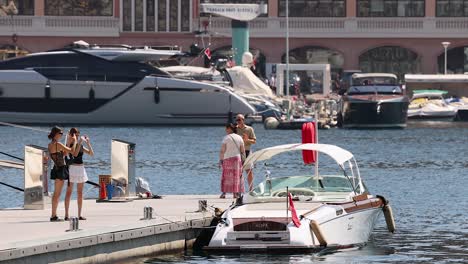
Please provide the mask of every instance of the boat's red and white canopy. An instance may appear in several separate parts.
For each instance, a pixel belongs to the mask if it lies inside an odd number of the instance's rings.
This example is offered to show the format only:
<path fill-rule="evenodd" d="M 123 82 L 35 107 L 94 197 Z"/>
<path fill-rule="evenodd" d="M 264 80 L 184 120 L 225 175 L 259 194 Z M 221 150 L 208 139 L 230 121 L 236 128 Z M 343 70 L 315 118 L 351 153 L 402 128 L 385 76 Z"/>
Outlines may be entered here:
<path fill-rule="evenodd" d="M 317 151 L 325 154 L 329 156 L 337 162 L 341 166 L 347 161 L 353 158 L 352 153 L 346 150 L 334 145 L 324 144 L 316 144 L 310 143 L 304 144 L 298 143 L 296 144 L 289 144 L 276 146 L 263 149 L 255 152 L 250 155 L 249 156 L 244 163 L 244 168 L 250 168 L 254 164 L 260 161 L 267 160 L 278 154 L 286 152 L 304 150 L 308 150 Z"/>

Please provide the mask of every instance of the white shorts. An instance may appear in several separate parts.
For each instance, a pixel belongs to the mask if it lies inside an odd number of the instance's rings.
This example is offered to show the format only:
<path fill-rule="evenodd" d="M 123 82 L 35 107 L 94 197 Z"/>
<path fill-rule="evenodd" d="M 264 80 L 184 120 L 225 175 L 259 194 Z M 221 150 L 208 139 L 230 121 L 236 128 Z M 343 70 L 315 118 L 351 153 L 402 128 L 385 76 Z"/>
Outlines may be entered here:
<path fill-rule="evenodd" d="M 72 183 L 84 183 L 89 180 L 88 179 L 86 171 L 84 165 L 70 165 L 69 168 L 69 181 Z"/>

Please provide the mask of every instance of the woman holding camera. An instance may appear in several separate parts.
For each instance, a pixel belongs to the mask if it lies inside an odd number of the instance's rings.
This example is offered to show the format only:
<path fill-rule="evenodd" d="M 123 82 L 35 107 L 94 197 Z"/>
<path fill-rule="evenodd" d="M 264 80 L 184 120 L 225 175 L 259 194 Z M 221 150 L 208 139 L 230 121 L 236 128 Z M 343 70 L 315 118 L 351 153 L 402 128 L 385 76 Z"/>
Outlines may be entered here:
<path fill-rule="evenodd" d="M 80 143 L 80 140 L 77 140 L 76 137 L 72 139 L 74 143 L 69 146 L 71 147 L 66 146 L 59 142 L 63 134 L 63 130 L 56 126 L 51 129 L 51 131 L 48 136 L 51 141 L 48 145 L 48 149 L 50 156 L 54 163 L 54 166 L 51 171 L 51 178 L 54 182 L 54 191 L 52 201 L 52 210 L 50 220 L 52 222 L 62 221 L 57 215 L 57 209 L 64 181 L 69 179 L 69 171 L 64 159 L 64 156 L 68 154 L 76 154 L 77 147 L 76 143 Z"/>
<path fill-rule="evenodd" d="M 77 194 L 78 214 L 79 220 L 87 220 L 82 215 L 83 191 L 84 184 L 88 181 L 87 173 L 86 172 L 83 161 L 83 154 L 85 153 L 93 157 L 94 153 L 89 139 L 87 136 L 82 136 L 81 140 L 85 142 L 87 146 L 79 145 L 79 149 L 75 155 L 70 154 L 68 163 L 69 165 L 69 181 L 70 183 L 67 189 L 65 200 L 65 220 L 68 220 L 69 214 L 69 207 L 74 183 L 78 184 L 77 185 Z M 74 145 L 76 140 L 80 137 L 80 131 L 76 128 L 71 128 L 68 135 L 67 145 Z"/>

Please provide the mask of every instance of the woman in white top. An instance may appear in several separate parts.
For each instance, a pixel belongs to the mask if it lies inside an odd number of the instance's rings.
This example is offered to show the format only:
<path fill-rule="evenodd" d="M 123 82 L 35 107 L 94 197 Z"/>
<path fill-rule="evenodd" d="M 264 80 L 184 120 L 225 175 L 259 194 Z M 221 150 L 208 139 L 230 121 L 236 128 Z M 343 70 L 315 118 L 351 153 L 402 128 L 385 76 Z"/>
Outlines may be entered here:
<path fill-rule="evenodd" d="M 221 188 L 221 194 L 220 198 L 225 198 L 226 193 L 233 193 L 233 198 L 239 197 L 240 193 L 244 191 L 244 185 L 242 177 L 242 162 L 241 158 L 242 154 L 245 158 L 245 154 L 244 143 L 242 137 L 236 134 L 236 127 L 232 124 L 227 124 L 225 129 L 227 134 L 224 138 L 222 144 L 219 157 L 219 166 L 222 167 Z"/>

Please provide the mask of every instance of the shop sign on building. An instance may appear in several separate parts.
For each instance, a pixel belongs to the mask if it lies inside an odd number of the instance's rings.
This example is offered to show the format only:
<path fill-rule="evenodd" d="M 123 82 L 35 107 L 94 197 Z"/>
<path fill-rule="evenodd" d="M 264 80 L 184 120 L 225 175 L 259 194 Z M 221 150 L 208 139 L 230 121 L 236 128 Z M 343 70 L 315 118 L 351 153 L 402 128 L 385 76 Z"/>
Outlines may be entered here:
<path fill-rule="evenodd" d="M 252 20 L 262 14 L 267 12 L 267 4 L 200 4 L 200 11 L 203 13 L 209 13 L 237 20 L 244 21 L 248 21 Z"/>

